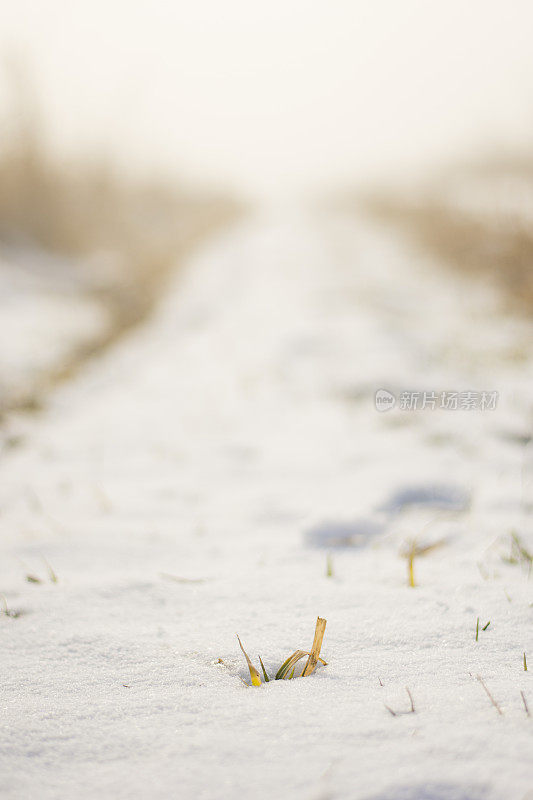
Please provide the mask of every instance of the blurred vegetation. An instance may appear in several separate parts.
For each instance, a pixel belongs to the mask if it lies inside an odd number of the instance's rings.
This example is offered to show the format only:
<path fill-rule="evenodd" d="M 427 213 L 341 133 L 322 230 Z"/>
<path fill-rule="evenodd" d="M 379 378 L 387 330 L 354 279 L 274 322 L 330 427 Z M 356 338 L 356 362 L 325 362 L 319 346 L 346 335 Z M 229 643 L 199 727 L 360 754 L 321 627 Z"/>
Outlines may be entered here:
<path fill-rule="evenodd" d="M 37 106 L 26 84 L 17 87 L 15 107 L 5 118 L 0 143 L 0 252 L 13 264 L 38 260 L 41 254 L 51 270 L 55 260 L 73 271 L 76 285 L 105 305 L 111 322 L 108 328 L 90 342 L 73 350 L 70 358 L 64 360 L 24 398 L 17 397 L 16 407 L 36 408 L 46 386 L 72 374 L 86 358 L 102 350 L 123 333 L 146 318 L 163 292 L 168 278 L 191 247 L 209 232 L 233 219 L 240 211 L 239 206 L 226 196 L 182 189 L 164 181 L 125 177 L 108 164 L 89 160 L 67 160 L 52 156 L 46 144 Z M 0 411 L 6 411 L 5 402 Z"/>
<path fill-rule="evenodd" d="M 533 227 L 526 214 L 508 213 L 499 207 L 496 187 L 491 197 L 491 180 L 496 185 L 506 174 L 511 184 L 525 186 L 528 196 L 533 198 L 533 160 L 521 159 L 508 160 L 478 165 L 464 173 L 463 180 L 467 185 L 470 180 L 473 187 L 488 187 L 486 208 L 477 209 L 455 204 L 446 189 L 445 180 L 439 191 L 439 184 L 419 197 L 396 195 L 384 192 L 372 194 L 364 198 L 361 205 L 376 218 L 396 227 L 408 235 L 412 242 L 453 268 L 492 282 L 503 290 L 505 299 L 516 309 L 530 313 L 533 306 Z"/>
<path fill-rule="evenodd" d="M 100 288 L 112 306 L 118 327 L 130 326 L 143 318 L 159 295 L 166 278 L 186 249 L 215 225 L 225 222 L 236 213 L 236 206 L 223 197 L 182 192 L 162 183 L 128 179 L 115 173 L 108 164 L 84 162 L 72 163 L 55 160 L 48 155 L 39 137 L 33 131 L 18 137 L 0 152 L 0 242 L 12 252 L 24 247 L 37 248 L 86 263 L 89 256 L 100 257 L 110 265 L 108 279 Z"/>

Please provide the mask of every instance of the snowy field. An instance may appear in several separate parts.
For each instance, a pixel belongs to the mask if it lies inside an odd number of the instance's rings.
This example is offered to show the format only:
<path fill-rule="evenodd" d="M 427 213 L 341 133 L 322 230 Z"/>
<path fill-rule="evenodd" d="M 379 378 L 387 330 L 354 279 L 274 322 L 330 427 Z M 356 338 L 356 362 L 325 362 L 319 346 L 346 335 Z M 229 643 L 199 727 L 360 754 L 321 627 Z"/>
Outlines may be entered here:
<path fill-rule="evenodd" d="M 51 256 L 43 257 L 43 252 L 29 249 L 24 254 L 19 249 L 12 257 L 2 254 L 0 261 L 0 415 L 8 408 L 20 404 L 30 404 L 37 399 L 41 389 L 46 385 L 48 376 L 62 367 L 75 352 L 106 336 L 113 322 L 106 308 L 94 295 L 94 290 L 76 262 Z"/>
<path fill-rule="evenodd" d="M 4 428 L 0 479 L 2 552 L 0 586 L 10 613 L 0 616 L 2 643 L 1 798 L 180 798 L 273 800 L 524 800 L 533 794 L 533 712 L 532 583 L 526 555 L 512 559 L 512 532 L 532 552 L 533 456 L 531 445 L 533 330 L 530 322 L 500 315 L 495 291 L 441 272 L 385 231 L 342 216 L 320 219 L 286 208 L 260 214 L 212 241 L 191 260 L 152 319 L 56 391 L 42 415 L 9 419 Z M 308 678 L 251 687 L 236 631 L 257 667 L 259 654 L 272 673 L 293 650 L 310 648 L 317 614 L 328 619 L 322 653 L 328 664 Z M 445 539 L 443 545 L 414 562 L 416 588 L 409 587 L 401 548 L 415 536 L 421 545 Z M 379 388 L 395 394 L 396 408 L 379 413 L 373 399 Z M 524 672 L 524 651 L 532 666 Z"/>

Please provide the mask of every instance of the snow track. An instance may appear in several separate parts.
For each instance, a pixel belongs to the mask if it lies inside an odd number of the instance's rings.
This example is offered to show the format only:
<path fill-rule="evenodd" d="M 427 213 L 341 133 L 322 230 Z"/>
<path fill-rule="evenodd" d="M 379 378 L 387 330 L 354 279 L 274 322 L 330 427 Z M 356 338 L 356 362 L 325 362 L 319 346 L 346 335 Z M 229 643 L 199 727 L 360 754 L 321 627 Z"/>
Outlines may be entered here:
<path fill-rule="evenodd" d="M 523 651 L 533 654 L 531 583 L 521 566 L 504 563 L 513 529 L 531 549 L 532 457 L 529 441 L 533 400 L 531 324 L 499 315 L 494 293 L 440 272 L 386 233 L 351 219 L 311 217 L 284 209 L 283 214 L 266 212 L 217 238 L 192 260 L 152 319 L 56 392 L 46 412 L 30 422 L 12 420 L 5 436 L 23 433 L 24 442 L 1 455 L 2 549 L 0 588 L 18 618 L 0 617 L 2 645 L 2 725 L 0 795 L 6 798 L 152 798 L 352 800 L 520 800 L 533 788 L 533 720 L 524 713 L 522 690 L 533 714 L 533 684 L 522 666 Z M 248 688 L 236 630 L 255 664 L 260 653 L 268 670 L 277 667 L 294 649 L 310 647 L 317 614 L 328 618 L 323 654 L 330 664 L 309 678 Z M 393 392 L 499 392 L 494 410 L 374 410 L 374 393 L 380 388 Z M 415 563 L 418 588 L 408 589 L 400 546 L 413 535 L 425 541 L 446 537 L 448 544 Z M 476 678 L 479 673 L 504 712 L 500 717 Z M 409 709 L 406 685 L 414 697 L 415 714 L 389 714 Z M 475 641 L 476 618 L 492 623 Z M 327 550 L 331 550 L 334 576 L 326 577 Z M 47 562 L 59 578 L 50 582 Z"/>

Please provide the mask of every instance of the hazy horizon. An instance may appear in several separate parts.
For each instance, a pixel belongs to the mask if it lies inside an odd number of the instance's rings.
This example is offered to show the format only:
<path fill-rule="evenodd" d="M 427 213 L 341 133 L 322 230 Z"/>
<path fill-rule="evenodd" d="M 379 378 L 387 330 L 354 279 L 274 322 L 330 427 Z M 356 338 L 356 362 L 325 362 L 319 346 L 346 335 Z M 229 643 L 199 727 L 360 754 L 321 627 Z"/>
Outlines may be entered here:
<path fill-rule="evenodd" d="M 189 180 L 217 184 L 251 196 L 311 190 L 422 173 L 427 165 L 486 149 L 527 147 L 533 128 L 533 77 L 530 36 L 533 20 L 533 7 L 524 1 L 430 4 L 421 0 L 380 0 L 373 4 L 342 0 L 332 3 L 275 0 L 268 5 L 231 0 L 223 4 L 205 0 L 192 4 L 114 0 L 80 3 L 52 0 L 44 4 L 22 0 L 15 5 L 2 1 L 1 53 L 26 62 L 42 101 L 50 140 L 59 151 L 98 151 L 123 163 L 183 175 Z"/>

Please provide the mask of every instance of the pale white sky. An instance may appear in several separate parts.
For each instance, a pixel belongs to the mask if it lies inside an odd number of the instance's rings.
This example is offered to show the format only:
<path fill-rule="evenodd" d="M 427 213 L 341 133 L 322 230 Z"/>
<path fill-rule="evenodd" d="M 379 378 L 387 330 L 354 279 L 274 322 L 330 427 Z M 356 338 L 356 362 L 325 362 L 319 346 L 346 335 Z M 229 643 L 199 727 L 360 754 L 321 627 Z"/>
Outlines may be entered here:
<path fill-rule="evenodd" d="M 172 0 L 9 0 L 0 0 L 0 45 L 3 51 L 27 57 L 44 100 L 51 139 L 57 148 L 98 148 L 127 164 L 152 166 L 256 194 L 350 183 L 413 172 L 453 154 L 498 144 L 510 147 L 533 139 L 533 3 L 529 0 L 334 0 L 315 2 L 311 0 Z"/>

